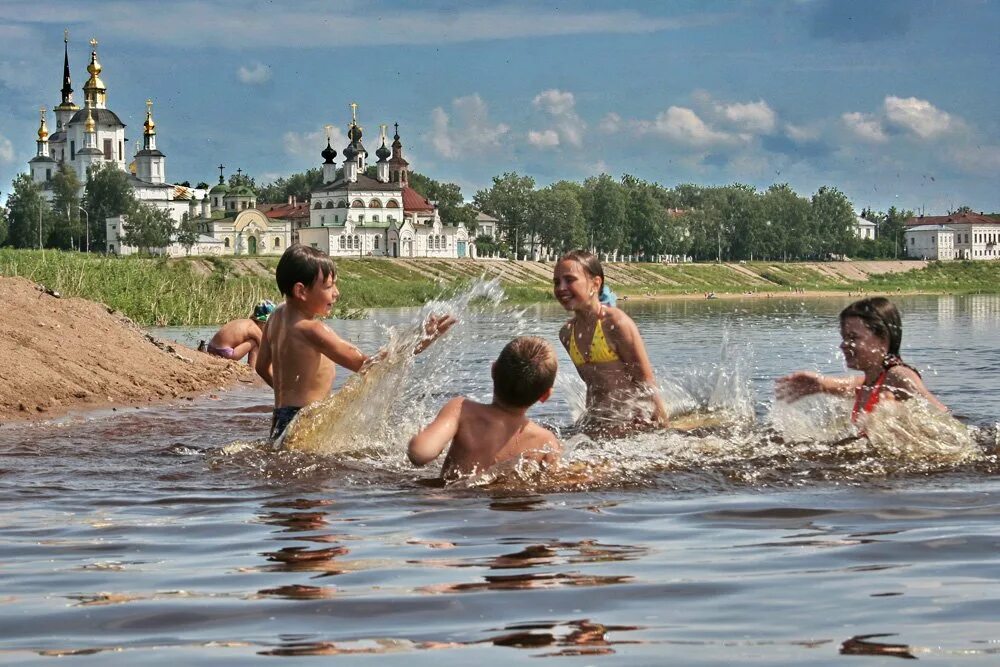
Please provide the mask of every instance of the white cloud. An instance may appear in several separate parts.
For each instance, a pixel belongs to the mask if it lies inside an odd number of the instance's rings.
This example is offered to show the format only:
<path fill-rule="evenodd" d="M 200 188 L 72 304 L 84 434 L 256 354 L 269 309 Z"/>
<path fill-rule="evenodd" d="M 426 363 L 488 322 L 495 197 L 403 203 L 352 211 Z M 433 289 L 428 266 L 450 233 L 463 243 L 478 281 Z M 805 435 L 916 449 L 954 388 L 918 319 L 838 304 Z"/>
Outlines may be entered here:
<path fill-rule="evenodd" d="M 298 132 L 288 131 L 282 136 L 284 150 L 287 155 L 303 158 L 310 162 L 321 163 L 322 159 L 320 154 L 326 146 L 327 136 L 325 127 L 312 132 Z M 343 146 L 347 145 L 347 138 L 338 128 L 334 127 L 331 130 L 331 144 L 338 152 L 338 161 Z"/>
<path fill-rule="evenodd" d="M 784 126 L 784 130 L 787 137 L 796 142 L 799 143 L 817 140 L 821 135 L 821 129 L 816 125 L 802 125 L 802 126 L 786 123 Z"/>
<path fill-rule="evenodd" d="M 640 133 L 651 133 L 668 139 L 676 143 L 696 147 L 701 147 L 732 142 L 734 138 L 727 133 L 715 130 L 705 123 L 693 110 L 683 107 L 671 106 L 668 110 L 657 115 L 654 121 L 639 121 L 636 125 Z"/>
<path fill-rule="evenodd" d="M 488 106 L 477 93 L 452 100 L 452 115 L 439 106 L 431 112 L 432 126 L 431 144 L 439 155 L 446 158 L 456 158 L 464 154 L 480 154 L 492 151 L 501 146 L 501 139 L 510 132 L 510 127 L 503 123 L 494 124 L 490 121 Z"/>
<path fill-rule="evenodd" d="M 240 66 L 237 71 L 237 77 L 241 83 L 251 85 L 258 85 L 268 82 L 272 77 L 272 72 L 270 67 L 261 63 L 257 62 L 252 67 Z"/>
<path fill-rule="evenodd" d="M 888 138 L 879 119 L 871 115 L 858 112 L 848 112 L 841 115 L 841 118 L 846 127 L 858 138 L 873 143 L 881 143 L 886 142 Z"/>
<path fill-rule="evenodd" d="M 769 134 L 773 132 L 777 123 L 777 115 L 764 100 L 750 103 L 736 103 L 725 105 L 717 105 L 717 110 L 727 121 L 745 132 Z"/>
<path fill-rule="evenodd" d="M 575 98 L 572 92 L 550 89 L 537 94 L 533 101 L 533 106 L 551 116 L 553 123 L 552 128 L 538 134 L 546 134 L 546 146 L 551 146 L 563 144 L 578 148 L 582 146 L 583 140 L 587 125 L 575 111 Z M 556 134 L 557 141 L 551 144 L 550 132 Z"/>
<path fill-rule="evenodd" d="M 912 97 L 908 98 L 901 98 L 893 96 L 887 96 L 884 101 L 884 109 L 888 121 L 895 125 L 903 128 L 923 139 L 931 139 L 947 132 L 955 127 L 955 121 L 951 115 L 934 107 L 930 102 Z"/>
<path fill-rule="evenodd" d="M 952 147 L 947 154 L 949 160 L 959 168 L 970 174 L 981 175 L 985 173 L 1000 174 L 1000 145 L 987 145 L 972 147 Z"/>
<path fill-rule="evenodd" d="M 617 113 L 613 112 L 609 112 L 600 120 L 598 127 L 599 130 L 606 133 L 616 133 L 622 129 L 622 117 Z"/>
<path fill-rule="evenodd" d="M 541 131 L 528 131 L 528 140 L 531 145 L 541 148 L 545 148 L 558 146 L 560 142 L 558 133 L 553 130 L 545 130 Z"/>
<path fill-rule="evenodd" d="M 10 163 L 14 161 L 15 154 L 13 145 L 11 141 L 2 135 L 0 135 L 0 163 Z"/>

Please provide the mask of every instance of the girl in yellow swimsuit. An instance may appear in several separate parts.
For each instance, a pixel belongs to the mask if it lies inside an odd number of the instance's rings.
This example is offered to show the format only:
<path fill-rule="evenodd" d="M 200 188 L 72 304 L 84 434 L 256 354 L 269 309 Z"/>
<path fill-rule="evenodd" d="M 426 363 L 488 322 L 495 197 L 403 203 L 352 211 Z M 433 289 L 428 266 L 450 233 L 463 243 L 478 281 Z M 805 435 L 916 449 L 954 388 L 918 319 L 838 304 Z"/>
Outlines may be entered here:
<path fill-rule="evenodd" d="M 586 413 L 581 424 L 584 431 L 592 434 L 615 435 L 667 426 L 667 410 L 659 391 L 642 339 L 634 322 L 626 313 L 607 303 L 601 303 L 601 293 L 606 292 L 603 269 L 597 257 L 587 251 L 573 251 L 560 258 L 556 265 L 553 278 L 554 295 L 561 305 L 574 315 L 560 330 L 560 339 L 587 387 Z"/>

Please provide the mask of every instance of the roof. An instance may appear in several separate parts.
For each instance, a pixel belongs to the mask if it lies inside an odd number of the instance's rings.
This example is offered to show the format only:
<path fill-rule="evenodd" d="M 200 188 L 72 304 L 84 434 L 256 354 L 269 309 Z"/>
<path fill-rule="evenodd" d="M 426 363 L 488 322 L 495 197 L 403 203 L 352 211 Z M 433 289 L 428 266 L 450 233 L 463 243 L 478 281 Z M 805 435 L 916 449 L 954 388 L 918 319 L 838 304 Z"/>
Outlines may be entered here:
<path fill-rule="evenodd" d="M 436 207 L 428 200 L 411 187 L 407 186 L 403 190 L 403 207 L 404 211 L 433 211 Z"/>
<path fill-rule="evenodd" d="M 856 224 L 860 227 L 877 227 L 876 223 L 859 216 L 856 216 Z"/>
<path fill-rule="evenodd" d="M 36 155 L 36 156 L 29 160 L 29 164 L 33 163 L 44 162 L 55 162 L 57 161 L 49 156 L 40 156 Z"/>
<path fill-rule="evenodd" d="M 480 223 L 491 222 L 499 222 L 498 219 L 486 213 L 481 211 L 477 211 L 476 221 Z"/>
<path fill-rule="evenodd" d="M 358 174 L 356 182 L 350 182 L 343 178 L 338 179 L 330 183 L 320 186 L 311 192 L 318 193 L 328 193 L 334 191 L 396 191 L 400 190 L 399 184 L 390 182 L 384 183 L 363 174 Z"/>
<path fill-rule="evenodd" d="M 927 225 L 972 224 L 1000 224 L 1000 218 L 980 213 L 961 213 L 942 216 L 920 216 L 908 219 L 905 223 L 907 227 Z"/>
<path fill-rule="evenodd" d="M 954 231 L 950 226 L 939 224 L 925 224 L 921 225 L 915 225 L 906 228 L 904 232 L 941 231 L 946 231 L 950 232 Z"/>
<path fill-rule="evenodd" d="M 270 204 L 258 204 L 255 208 L 265 214 L 268 218 L 275 219 L 286 219 L 306 217 L 310 217 L 310 210 L 309 201 L 293 204 L 284 203 Z"/>
<path fill-rule="evenodd" d="M 117 125 L 125 128 L 125 125 L 116 114 L 109 109 L 99 108 L 90 108 L 93 118 L 98 125 Z M 68 124 L 73 124 L 78 122 L 82 123 L 85 122 L 87 114 L 87 107 L 76 112 L 70 120 Z"/>
<path fill-rule="evenodd" d="M 154 157 L 165 157 L 164 154 L 157 149 L 150 150 L 148 149 L 143 149 L 135 153 L 135 157 L 143 157 L 147 156 Z"/>
<path fill-rule="evenodd" d="M 133 188 L 138 187 L 147 188 L 170 189 L 176 188 L 173 184 L 163 183 L 156 184 L 140 179 L 133 174 L 127 174 L 127 179 Z"/>

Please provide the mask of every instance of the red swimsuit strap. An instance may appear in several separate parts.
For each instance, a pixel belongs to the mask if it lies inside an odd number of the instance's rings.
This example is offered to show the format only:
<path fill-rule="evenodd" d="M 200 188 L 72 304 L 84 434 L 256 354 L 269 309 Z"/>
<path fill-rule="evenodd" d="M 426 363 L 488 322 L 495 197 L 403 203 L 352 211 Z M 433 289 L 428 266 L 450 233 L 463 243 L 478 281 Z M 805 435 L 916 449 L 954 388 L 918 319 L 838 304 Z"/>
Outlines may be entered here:
<path fill-rule="evenodd" d="M 886 379 L 887 371 L 883 370 L 878 377 L 871 389 L 867 400 L 862 407 L 861 402 L 863 387 L 856 388 L 856 398 L 851 417 L 852 422 L 856 420 L 860 412 L 870 413 L 878 403 L 881 389 Z"/>

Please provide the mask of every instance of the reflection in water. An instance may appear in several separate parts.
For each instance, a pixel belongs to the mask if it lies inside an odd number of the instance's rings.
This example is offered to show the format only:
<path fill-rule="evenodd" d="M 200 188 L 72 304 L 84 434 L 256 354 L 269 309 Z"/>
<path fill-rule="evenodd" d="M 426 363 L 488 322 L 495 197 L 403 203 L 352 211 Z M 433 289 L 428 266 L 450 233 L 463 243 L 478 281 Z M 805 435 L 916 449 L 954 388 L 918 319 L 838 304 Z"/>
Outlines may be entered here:
<path fill-rule="evenodd" d="M 896 636 L 892 634 L 872 634 L 855 636 L 843 642 L 840 648 L 841 655 L 865 655 L 888 656 L 906 659 L 916 659 L 908 645 L 876 642 L 869 640 L 876 638 Z"/>

